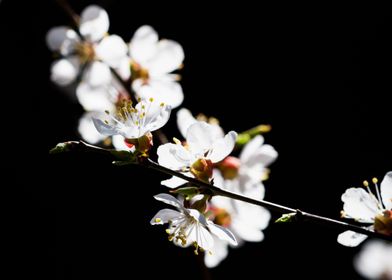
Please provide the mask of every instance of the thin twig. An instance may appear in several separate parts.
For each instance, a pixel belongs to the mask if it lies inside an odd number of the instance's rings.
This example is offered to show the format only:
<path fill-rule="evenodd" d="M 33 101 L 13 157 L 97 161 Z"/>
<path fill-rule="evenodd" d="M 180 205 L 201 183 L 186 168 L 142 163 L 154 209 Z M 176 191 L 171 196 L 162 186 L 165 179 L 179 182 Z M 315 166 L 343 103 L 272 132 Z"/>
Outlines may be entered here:
<path fill-rule="evenodd" d="M 321 216 L 305 212 L 301 210 L 292 208 L 267 201 L 263 200 L 258 200 L 225 190 L 191 177 L 189 177 L 180 172 L 164 167 L 149 159 L 137 162 L 137 161 L 128 162 L 130 164 L 137 164 L 157 171 L 166 174 L 178 177 L 198 187 L 202 190 L 208 190 L 214 195 L 218 195 L 260 206 L 267 208 L 269 210 L 282 214 L 287 214 L 291 213 L 295 214 L 295 220 L 300 221 L 305 221 L 320 224 L 344 231 L 349 230 L 369 236 L 386 240 L 392 242 L 392 236 L 389 236 L 375 232 L 359 226 Z M 80 151 L 91 152 L 109 155 L 114 159 L 118 160 L 118 152 L 111 150 L 104 149 L 79 141 L 70 141 L 58 145 L 52 151 L 56 152 L 71 151 Z"/>

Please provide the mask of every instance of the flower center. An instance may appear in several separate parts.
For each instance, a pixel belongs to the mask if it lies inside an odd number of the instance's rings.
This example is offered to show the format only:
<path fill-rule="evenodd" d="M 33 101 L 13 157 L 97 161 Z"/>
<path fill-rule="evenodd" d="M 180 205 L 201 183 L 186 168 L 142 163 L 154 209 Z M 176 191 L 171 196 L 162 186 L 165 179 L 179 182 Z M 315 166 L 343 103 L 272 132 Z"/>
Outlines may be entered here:
<path fill-rule="evenodd" d="M 375 231 L 386 235 L 392 236 L 392 211 L 390 210 L 385 210 L 382 214 L 378 214 L 375 218 L 374 227 Z"/>
<path fill-rule="evenodd" d="M 213 164 L 211 160 L 203 158 L 202 158 L 195 161 L 190 168 L 191 173 L 197 178 L 205 182 L 209 182 L 209 179 L 212 177 L 213 173 Z"/>
<path fill-rule="evenodd" d="M 144 83 L 148 83 L 147 82 L 149 78 L 149 73 L 147 69 L 143 68 L 140 64 L 133 62 L 131 64 L 131 75 L 134 80 L 138 79 L 142 79 Z"/>
<path fill-rule="evenodd" d="M 81 42 L 76 45 L 76 52 L 79 57 L 81 62 L 84 63 L 91 61 L 95 58 L 95 52 L 93 44 L 89 42 Z"/>
<path fill-rule="evenodd" d="M 232 219 L 230 214 L 224 209 L 222 208 L 212 207 L 209 209 L 211 212 L 213 217 L 213 221 L 214 223 L 227 228 L 228 227 L 231 225 Z"/>

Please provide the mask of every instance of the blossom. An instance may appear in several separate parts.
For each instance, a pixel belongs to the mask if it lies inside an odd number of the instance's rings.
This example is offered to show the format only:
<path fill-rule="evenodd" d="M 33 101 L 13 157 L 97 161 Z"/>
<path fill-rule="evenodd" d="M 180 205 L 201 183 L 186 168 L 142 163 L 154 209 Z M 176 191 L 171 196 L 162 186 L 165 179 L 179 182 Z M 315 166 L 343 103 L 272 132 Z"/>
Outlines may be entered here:
<path fill-rule="evenodd" d="M 145 99 L 153 98 L 161 102 L 167 103 L 174 108 L 179 106 L 182 102 L 184 97 L 182 89 L 177 80 L 178 76 L 170 73 L 180 68 L 184 59 L 184 53 L 180 44 L 174 41 L 165 39 L 159 40 L 157 32 L 150 26 L 145 25 L 140 27 L 135 33 L 130 43 L 129 48 L 130 56 L 132 60 L 132 75 L 134 80 L 132 84 L 132 88 L 140 98 Z"/>
<path fill-rule="evenodd" d="M 250 242 L 259 242 L 264 239 L 263 230 L 268 226 L 271 216 L 269 211 L 265 208 L 240 201 L 218 196 L 214 196 L 210 201 L 209 208 L 210 218 L 217 224 L 230 230 L 234 235 L 240 245 L 245 241 Z M 214 185 L 223 189 L 256 199 L 264 199 L 264 187 L 261 183 L 256 187 L 245 190 L 241 187 L 239 180 L 225 180 L 219 170 L 214 169 Z M 216 253 L 212 255 L 205 255 L 205 264 L 209 267 L 216 267 L 228 254 L 228 249 L 229 243 L 224 241 L 214 242 L 214 250 Z"/>
<path fill-rule="evenodd" d="M 364 277 L 371 279 L 379 279 L 392 280 L 392 244 L 379 240 L 371 240 L 366 243 L 359 254 L 354 260 L 354 266 L 359 273 Z"/>
<path fill-rule="evenodd" d="M 169 236 L 169 240 L 182 247 L 187 247 L 191 245 L 195 245 L 195 254 L 200 250 L 213 254 L 212 250 L 214 243 L 213 235 L 214 236 L 233 245 L 238 244 L 233 234 L 228 230 L 211 222 L 201 213 L 195 209 L 186 209 L 181 202 L 172 196 L 167 194 L 159 194 L 153 197 L 159 201 L 166 203 L 177 208 L 179 210 L 165 209 L 161 210 L 151 219 L 150 223 L 153 225 L 160 225 L 169 223 L 169 227 L 166 231 Z"/>
<path fill-rule="evenodd" d="M 109 19 L 106 11 L 96 5 L 92 5 L 84 9 L 80 19 L 79 34 L 70 28 L 65 26 L 60 26 L 52 28 L 47 34 L 46 39 L 49 49 L 57 52 L 63 57 L 53 63 L 51 67 L 51 79 L 56 83 L 63 86 L 67 85 L 73 82 L 77 79 L 79 72 L 83 70 L 80 82 L 76 90 L 79 101 L 86 110 L 98 110 L 100 109 L 86 104 L 86 100 L 89 101 L 92 91 L 97 95 L 102 95 L 102 92 L 108 89 L 104 87 L 112 83 L 113 77 L 111 73 L 110 67 L 117 69 L 120 75 L 127 79 L 130 75 L 129 66 L 129 58 L 127 55 L 127 47 L 125 43 L 119 36 L 115 35 L 106 36 L 109 26 Z"/>
<path fill-rule="evenodd" d="M 143 150 L 149 149 L 152 144 L 152 137 L 151 132 L 161 128 L 166 124 L 170 116 L 171 107 L 162 103 L 158 105 L 153 99 L 147 101 L 145 100 L 139 102 L 134 108 L 130 102 L 126 102 L 120 107 L 119 107 L 115 116 L 106 111 L 108 117 L 109 118 L 103 121 L 97 118 L 93 118 L 94 125 L 99 132 L 104 135 L 109 136 L 119 135 L 125 137 L 125 142 L 132 146 L 133 145 L 143 146 L 143 148 L 137 147 Z"/>
<path fill-rule="evenodd" d="M 204 122 L 196 122 L 188 128 L 186 140 L 186 146 L 183 146 L 177 139 L 176 144 L 171 143 L 165 144 L 160 146 L 157 151 L 159 164 L 168 168 L 184 172 L 189 176 L 194 176 L 202 180 L 205 180 L 212 176 L 212 164 L 219 162 L 229 155 L 234 148 L 237 135 L 237 132 L 231 131 L 223 137 L 217 137 L 214 133 L 214 128 L 210 125 Z M 173 178 L 162 182 L 163 185 L 173 188 L 186 183 L 186 181 L 178 178 Z"/>
<path fill-rule="evenodd" d="M 367 224 L 369 229 L 373 229 L 377 232 L 392 236 L 392 172 L 388 172 L 385 176 L 379 188 L 377 179 L 374 177 L 372 181 L 374 185 L 376 194 L 373 194 L 367 181 L 364 182 L 367 192 L 362 188 L 349 188 L 342 196 L 342 200 L 344 203 L 342 217 L 354 219 L 358 222 Z M 351 231 L 346 231 L 338 236 L 338 242 L 346 246 L 355 247 L 365 240 L 368 236 Z"/>

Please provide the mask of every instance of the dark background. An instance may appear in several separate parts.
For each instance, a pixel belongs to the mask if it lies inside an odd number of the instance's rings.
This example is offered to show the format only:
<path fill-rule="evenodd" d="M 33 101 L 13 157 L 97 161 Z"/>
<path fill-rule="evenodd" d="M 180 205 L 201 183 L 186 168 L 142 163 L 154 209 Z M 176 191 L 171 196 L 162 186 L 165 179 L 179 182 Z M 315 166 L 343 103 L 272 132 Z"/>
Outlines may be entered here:
<path fill-rule="evenodd" d="M 392 167 L 390 82 L 391 72 L 391 15 L 385 7 L 351 5 L 347 7 L 338 6 L 280 5 L 273 7 L 242 2 L 217 6 L 200 2 L 196 4 L 168 2 L 157 4 L 147 1 L 69 1 L 78 13 L 88 4 L 95 3 L 107 9 L 111 22 L 110 33 L 120 35 L 128 42 L 139 25 L 150 24 L 165 38 L 174 39 L 183 45 L 186 56 L 182 82 L 185 94 L 183 107 L 217 117 L 226 130 L 242 131 L 261 123 L 270 123 L 274 129 L 265 138 L 279 153 L 279 158 L 273 166 L 270 180 L 266 182 L 266 199 L 292 207 L 338 219 L 342 204 L 339 198 L 346 188 L 361 185 L 362 180 L 376 176 L 381 179 Z M 10 167 L 2 171 L 12 179 L 2 187 L 17 192 L 3 212 L 10 238 L 5 240 L 12 250 L 6 255 L 15 279 L 22 275 L 37 276 L 43 279 L 137 279 L 150 277 L 200 279 L 203 274 L 191 250 L 180 249 L 167 242 L 163 227 L 150 227 L 149 220 L 163 205 L 153 200 L 152 195 L 167 191 L 159 182 L 166 177 L 138 168 L 114 168 L 107 159 L 92 155 L 72 154 L 49 156 L 47 151 L 58 142 L 77 139 L 76 126 L 83 109 L 49 81 L 49 69 L 53 56 L 46 46 L 44 36 L 51 27 L 70 23 L 66 16 L 54 1 L 4 1 L 0 5 L 2 79 L 3 111 L 8 112 L 3 120 L 4 163 Z M 265 232 L 265 241 L 230 251 L 229 257 L 217 268 L 210 271 L 213 279 L 239 275 L 244 279 L 300 277 L 304 279 L 341 276 L 350 279 L 359 279 L 352 266 L 352 259 L 359 249 L 346 248 L 336 243 L 338 231 L 310 224 L 272 225 Z M 178 136 L 174 116 L 165 130 L 169 136 Z"/>

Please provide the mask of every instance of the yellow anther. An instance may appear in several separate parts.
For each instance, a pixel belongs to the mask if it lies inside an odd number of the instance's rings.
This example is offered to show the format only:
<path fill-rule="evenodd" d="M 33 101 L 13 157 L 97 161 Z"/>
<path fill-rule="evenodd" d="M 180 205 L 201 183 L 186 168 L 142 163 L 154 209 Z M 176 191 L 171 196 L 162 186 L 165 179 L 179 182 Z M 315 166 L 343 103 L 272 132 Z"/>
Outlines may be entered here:
<path fill-rule="evenodd" d="M 156 218 L 155 221 L 155 223 L 160 223 L 162 221 L 161 218 Z"/>
<path fill-rule="evenodd" d="M 136 100 L 139 102 L 141 102 L 141 98 L 140 97 Z"/>
<path fill-rule="evenodd" d="M 104 123 L 108 125 L 110 123 L 106 120 L 104 120 Z"/>
<path fill-rule="evenodd" d="M 145 109 L 145 105 L 142 105 L 142 109 L 144 110 Z"/>
<path fill-rule="evenodd" d="M 209 256 L 210 255 L 213 255 L 212 251 L 208 251 Z"/>
<path fill-rule="evenodd" d="M 152 102 L 155 100 L 151 97 L 150 99 L 149 97 L 149 101 Z"/>
<path fill-rule="evenodd" d="M 166 105 L 162 102 L 160 105 L 162 107 Z"/>
<path fill-rule="evenodd" d="M 198 255 L 198 250 L 196 248 L 194 251 L 195 256 L 196 255 Z"/>
<path fill-rule="evenodd" d="M 169 234 L 171 233 L 170 230 L 170 229 L 166 229 L 165 231 L 168 235 Z"/>
<path fill-rule="evenodd" d="M 107 110 L 105 110 L 105 113 L 108 115 L 111 113 Z"/>
<path fill-rule="evenodd" d="M 364 180 L 363 183 L 364 186 L 366 187 L 370 186 L 369 185 L 368 181 Z"/>
<path fill-rule="evenodd" d="M 378 179 L 376 177 L 372 178 L 372 180 L 373 184 L 377 184 L 378 183 Z"/>
<path fill-rule="evenodd" d="M 174 137 L 173 138 L 173 142 L 178 145 L 181 145 L 181 141 L 178 139 Z"/>
<path fill-rule="evenodd" d="M 175 238 L 171 235 L 169 235 L 168 238 L 169 241 L 171 241 Z"/>

